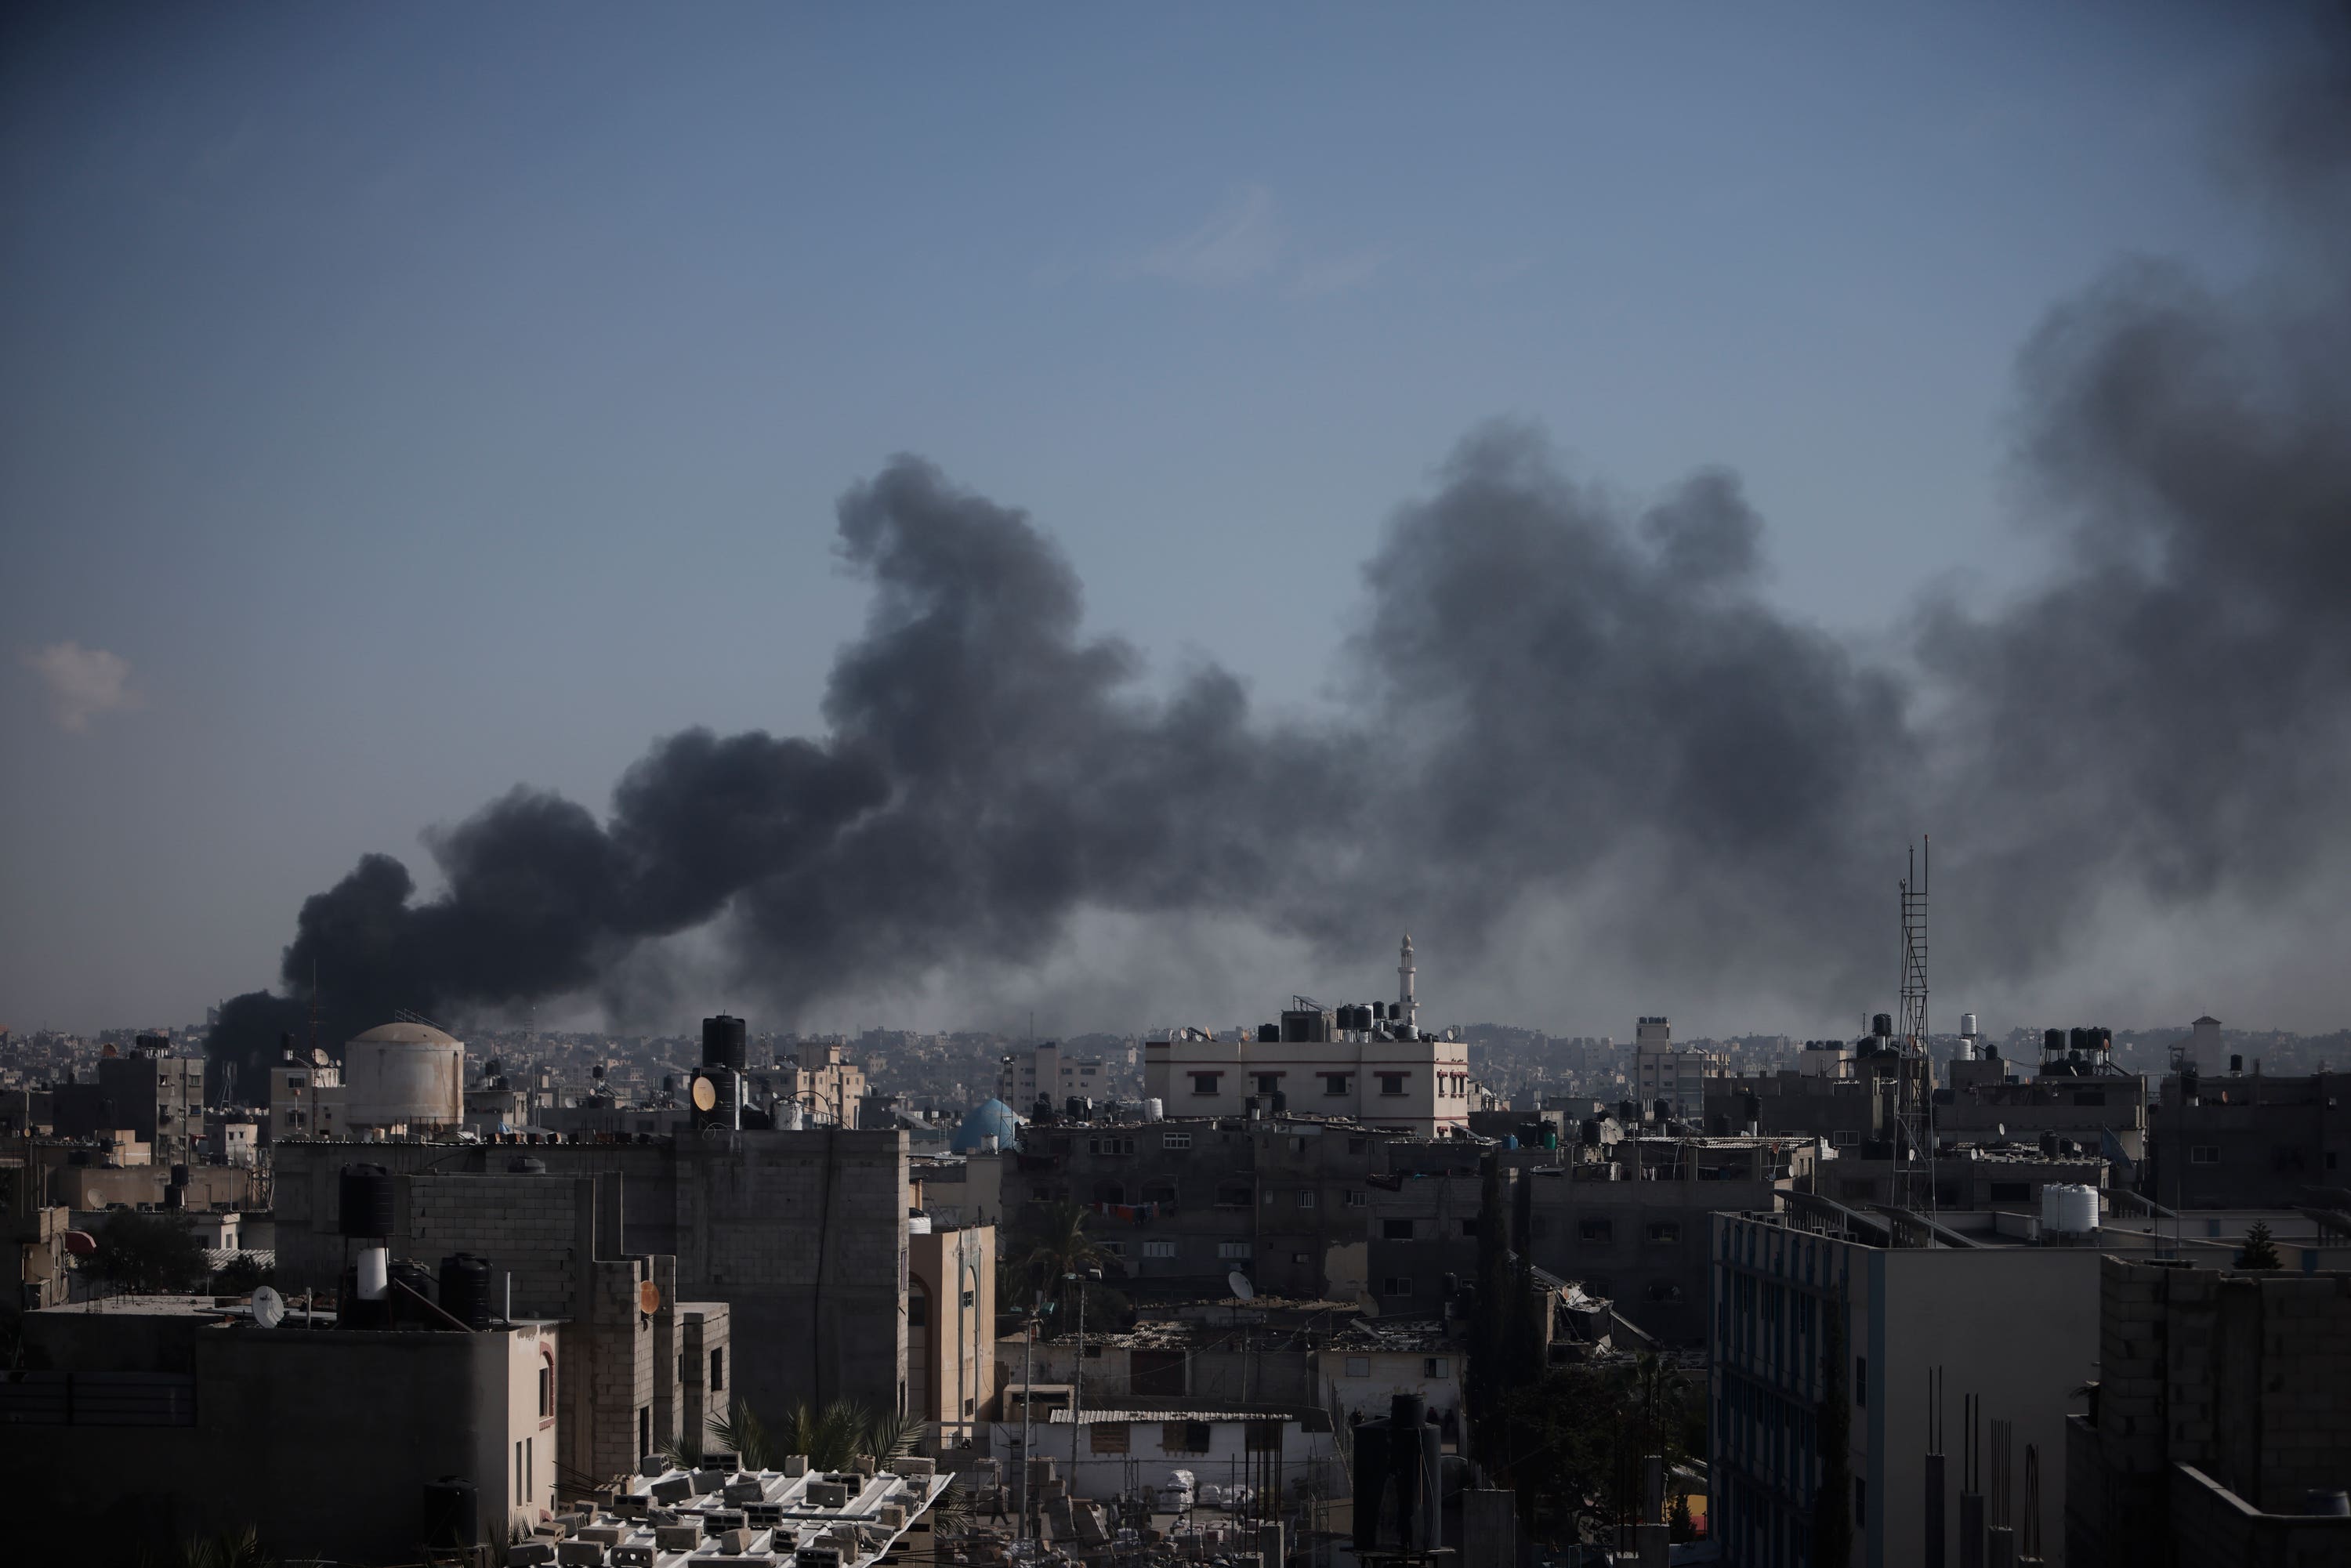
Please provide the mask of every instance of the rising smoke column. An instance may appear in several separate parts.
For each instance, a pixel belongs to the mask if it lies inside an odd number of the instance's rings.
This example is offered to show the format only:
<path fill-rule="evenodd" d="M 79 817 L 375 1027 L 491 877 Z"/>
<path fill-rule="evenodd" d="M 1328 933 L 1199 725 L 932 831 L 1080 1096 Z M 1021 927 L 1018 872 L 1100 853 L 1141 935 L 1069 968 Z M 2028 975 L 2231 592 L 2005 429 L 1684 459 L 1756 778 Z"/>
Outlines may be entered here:
<path fill-rule="evenodd" d="M 1890 979 L 1893 856 L 1918 828 L 1937 829 L 1940 928 L 1981 973 L 2022 976 L 2063 962 L 2102 886 L 2174 904 L 2292 893 L 2347 846 L 2341 798 L 2351 755 L 2351 80 L 2340 28 L 2301 74 L 2273 85 L 2239 126 L 2238 165 L 2281 236 L 2275 274 L 2227 296 L 2158 263 L 2127 265 L 2053 311 L 2021 357 L 2019 470 L 2061 564 L 2046 583 L 1988 615 L 1929 600 L 1916 644 L 1876 661 L 1771 607 L 1761 592 L 1761 526 L 1729 474 L 1701 472 L 1648 508 L 1626 511 L 1561 471 L 1535 434 L 1501 426 L 1471 434 L 1367 564 L 1348 710 L 1325 727 L 1259 722 L 1230 674 L 1203 667 L 1153 698 L 1130 646 L 1082 632 L 1081 586 L 1066 558 L 1021 514 L 961 490 L 919 459 L 896 459 L 841 502 L 839 550 L 872 594 L 866 625 L 832 667 L 820 738 L 686 732 L 657 743 L 620 781 L 608 816 L 524 789 L 427 841 L 448 891 L 420 904 L 405 867 L 379 854 L 304 904 L 280 971 L 290 996 L 319 976 L 332 1041 L 405 1008 L 442 1015 L 590 989 L 648 941 L 712 925 L 750 989 L 784 1015 L 834 996 L 904 988 L 977 961 L 1028 967 L 1054 952 L 1081 912 L 1223 913 L 1334 949 L 1390 941 L 1403 922 L 1463 954 L 1544 904 L 1602 904 L 1604 957 L 1667 986 L 1744 984 L 1840 1010 Z M 223 1059 L 263 1061 L 303 1006 L 256 992 L 232 1002 L 213 1043 Z"/>

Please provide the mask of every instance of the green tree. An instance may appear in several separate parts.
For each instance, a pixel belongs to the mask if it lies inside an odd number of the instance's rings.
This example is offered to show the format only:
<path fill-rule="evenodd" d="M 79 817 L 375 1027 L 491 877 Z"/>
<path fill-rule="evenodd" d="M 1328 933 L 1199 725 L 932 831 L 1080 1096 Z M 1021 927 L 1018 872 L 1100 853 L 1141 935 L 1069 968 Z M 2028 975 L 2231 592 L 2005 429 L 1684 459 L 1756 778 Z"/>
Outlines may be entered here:
<path fill-rule="evenodd" d="M 1018 1232 L 1003 1281 L 1012 1287 L 1006 1298 L 1015 1306 L 1027 1306 L 1049 1301 L 1059 1301 L 1066 1287 L 1066 1275 L 1102 1266 L 1108 1257 L 1086 1232 L 1087 1210 L 1071 1201 L 1050 1207 Z"/>
<path fill-rule="evenodd" d="M 98 1247 L 83 1270 L 126 1294 L 162 1294 L 195 1291 L 206 1288 L 212 1272 L 204 1249 L 185 1225 L 163 1216 L 125 1211 L 112 1215 L 97 1239 Z"/>
<path fill-rule="evenodd" d="M 275 1270 L 264 1267 L 258 1260 L 248 1254 L 229 1260 L 214 1276 L 214 1289 L 223 1293 L 247 1294 L 259 1286 L 271 1283 Z"/>
<path fill-rule="evenodd" d="M 2242 1250 L 2238 1266 L 2244 1270 L 2273 1270 L 2282 1268 L 2282 1260 L 2269 1228 L 2264 1221 L 2255 1220 L 2246 1233 Z"/>

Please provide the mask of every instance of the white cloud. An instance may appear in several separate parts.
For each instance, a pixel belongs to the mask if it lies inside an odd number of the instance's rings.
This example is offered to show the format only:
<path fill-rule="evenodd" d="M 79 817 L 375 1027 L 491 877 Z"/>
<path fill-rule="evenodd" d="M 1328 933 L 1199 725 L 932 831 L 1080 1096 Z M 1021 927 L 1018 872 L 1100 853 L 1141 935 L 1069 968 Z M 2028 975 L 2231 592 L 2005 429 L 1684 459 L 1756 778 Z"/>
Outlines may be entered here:
<path fill-rule="evenodd" d="M 1252 184 L 1243 189 L 1194 231 L 1146 255 L 1137 265 L 1138 272 L 1192 286 L 1226 287 L 1261 278 L 1281 264 L 1285 245 L 1270 191 Z"/>
<path fill-rule="evenodd" d="M 87 649 L 70 641 L 52 644 L 23 654 L 23 663 L 38 675 L 48 695 L 56 722 L 71 732 L 85 732 L 93 718 L 105 713 L 135 707 L 140 700 L 129 685 L 131 667 L 127 659 L 103 649 Z"/>
<path fill-rule="evenodd" d="M 1223 289 L 1273 283 L 1300 297 L 1344 292 L 1369 283 L 1387 261 L 1384 251 L 1372 247 L 1325 256 L 1294 240 L 1282 220 L 1274 194 L 1262 185 L 1244 186 L 1196 227 L 1136 259 L 1121 270 L 1187 287 Z"/>
<path fill-rule="evenodd" d="M 1301 261 L 1297 267 L 1291 291 L 1304 297 L 1344 292 L 1371 283 L 1388 259 L 1384 249 L 1369 248 L 1320 259 Z"/>

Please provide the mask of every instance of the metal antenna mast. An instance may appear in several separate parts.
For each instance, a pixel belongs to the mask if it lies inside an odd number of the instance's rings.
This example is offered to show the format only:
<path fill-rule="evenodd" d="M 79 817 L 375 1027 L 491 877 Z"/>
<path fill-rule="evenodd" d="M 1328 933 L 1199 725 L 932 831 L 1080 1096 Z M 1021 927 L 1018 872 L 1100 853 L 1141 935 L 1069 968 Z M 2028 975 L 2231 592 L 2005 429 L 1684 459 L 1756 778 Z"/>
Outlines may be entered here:
<path fill-rule="evenodd" d="M 1899 1036 L 1901 1077 L 1897 1092 L 1904 1146 L 1899 1152 L 1907 1207 L 1931 1213 L 1935 1207 L 1932 1109 L 1933 1071 L 1928 1047 L 1928 909 L 1930 839 L 1923 834 L 1918 849 L 1910 854 L 1908 873 L 1899 883 L 1902 958 Z M 1910 1169 L 1915 1161 L 1924 1161 L 1924 1203 L 1919 1202 L 1920 1174 Z"/>

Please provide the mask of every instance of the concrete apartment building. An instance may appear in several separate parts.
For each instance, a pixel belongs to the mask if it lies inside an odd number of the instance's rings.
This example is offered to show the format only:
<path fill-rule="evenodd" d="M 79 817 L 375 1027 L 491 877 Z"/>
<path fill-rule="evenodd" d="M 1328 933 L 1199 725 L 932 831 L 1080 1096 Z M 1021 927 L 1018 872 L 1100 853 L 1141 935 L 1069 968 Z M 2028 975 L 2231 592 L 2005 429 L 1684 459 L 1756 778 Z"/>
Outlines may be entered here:
<path fill-rule="evenodd" d="M 2064 1458 L 2073 1390 L 2096 1375 L 2099 1354 L 2098 1252 L 2092 1247 L 1971 1245 L 1896 1248 L 1892 1222 L 1812 1201 L 1809 1214 L 1721 1214 L 1714 1217 L 1709 1374 L 1712 1528 L 1727 1564 L 1782 1568 L 1815 1564 L 1812 1510 L 1825 1474 L 1820 1438 L 1825 1404 L 1835 1400 L 1847 1421 L 1848 1494 L 1834 1502 L 1853 1521 L 1851 1564 L 1895 1568 L 1928 1561 L 1928 1376 L 1938 1372 L 1950 1409 L 1945 1448 L 1956 1455 L 1962 1396 L 1980 1396 L 1984 1417 L 2012 1422 L 2018 1466 L 2028 1444 L 2040 1454 L 2043 1532 L 2055 1541 L 2066 1505 Z M 1959 1564 L 1957 1459 L 1944 1479 L 1942 1562 Z"/>
<path fill-rule="evenodd" d="M 1662 1102 L 1673 1118 L 1695 1122 L 1705 1116 L 1708 1080 L 1721 1065 L 1707 1052 L 1673 1047 L 1668 1019 L 1662 1015 L 1637 1019 L 1634 1067 L 1634 1089 L 1645 1117 L 1652 1115 Z"/>
<path fill-rule="evenodd" d="M 22 1321 L 26 1344 L 47 1366 L 0 1383 L 0 1425 L 14 1435 L 12 1471 L 26 1500 L 8 1524 L 9 1544 L 28 1560 L 119 1563 L 176 1560 L 189 1538 L 258 1527 L 266 1551 L 375 1563 L 426 1539 L 429 1488 L 443 1477 L 462 1477 L 472 1488 L 464 1525 L 475 1541 L 500 1542 L 541 1520 L 556 1487 L 559 1421 L 549 1369 L 564 1356 L 564 1329 L 524 1322 L 471 1333 L 304 1328 L 298 1311 L 266 1330 L 203 1297 L 130 1297 L 28 1312 Z"/>
<path fill-rule="evenodd" d="M 2160 1102 L 2150 1113 L 2153 1150 L 2143 1191 L 2172 1208 L 2272 1207 L 2298 1205 L 2309 1187 L 2351 1186 L 2351 1109 L 2342 1105 L 2346 1076 L 2329 1071 L 2285 1078 L 2255 1071 L 2220 1074 L 2173 1073 L 2162 1082 Z"/>
<path fill-rule="evenodd" d="M 1536 1265 L 1614 1301 L 1616 1313 L 1663 1344 L 1689 1346 L 1705 1343 L 1709 1328 L 1708 1282 L 1713 1256 L 1710 1218 L 1715 1211 L 1769 1212 L 1778 1207 L 1781 1194 L 1809 1176 L 1813 1151 L 1809 1140 L 1642 1136 L 1615 1143 L 1613 1160 L 1522 1167 L 1518 1174 L 1525 1194 L 1526 1236 L 1520 1245 Z"/>
<path fill-rule="evenodd" d="M 859 1125 L 859 1112 L 870 1091 L 864 1069 L 850 1059 L 845 1045 L 838 1040 L 800 1042 L 795 1054 L 780 1060 L 772 1071 L 774 1090 L 781 1098 L 799 1103 L 810 1124 L 853 1128 Z"/>
<path fill-rule="evenodd" d="M 152 1162 L 163 1166 L 195 1164 L 204 1155 L 204 1063 L 201 1058 L 172 1056 L 163 1037 L 141 1035 L 129 1054 L 100 1058 L 93 1083 L 59 1083 L 52 1092 L 51 1113 L 55 1130 L 60 1136 L 86 1136 L 106 1130 L 122 1130 L 149 1147 Z"/>
<path fill-rule="evenodd" d="M 574 1227 L 523 1228 L 509 1237 L 470 1231 L 428 1209 L 436 1181 L 464 1176 L 517 1198 L 555 1178 L 611 1178 L 609 1196 L 600 1197 L 598 1256 L 620 1259 L 675 1258 L 675 1297 L 727 1305 L 735 1346 L 734 1390 L 763 1411 L 846 1396 L 877 1408 L 903 1409 L 906 1375 L 902 1291 L 905 1276 L 909 1188 L 904 1133 L 830 1129 L 707 1133 L 661 1140 L 518 1145 L 286 1142 L 276 1149 L 279 1289 L 331 1288 L 343 1267 L 343 1239 L 336 1231 L 337 1183 L 343 1166 L 358 1159 L 387 1166 L 402 1182 L 392 1255 L 435 1259 L 458 1249 L 481 1253 L 496 1274 L 516 1274 L 518 1310 L 540 1246 L 570 1247 Z"/>
<path fill-rule="evenodd" d="M 301 1059 L 290 1052 L 271 1067 L 267 1084 L 266 1135 L 271 1144 L 296 1138 L 333 1138 L 344 1135 L 347 1106 L 342 1090 L 341 1069 L 319 1050 Z"/>
<path fill-rule="evenodd" d="M 2100 1273 L 2100 1366 L 2086 1412 L 2068 1419 L 2064 1560 L 2074 1568 L 2258 1568 L 2351 1564 L 2351 1512 L 2340 1510 L 2351 1473 L 2351 1275 L 2220 1272 L 2107 1257 Z"/>
<path fill-rule="evenodd" d="M 1073 1096 L 1092 1100 L 1106 1093 L 1111 1076 L 1102 1059 L 1065 1051 L 1058 1041 L 1044 1041 L 1027 1051 L 1002 1057 L 996 1096 L 1023 1115 L 1029 1114 L 1041 1097 L 1059 1110 Z"/>
<path fill-rule="evenodd" d="M 1277 1024 L 1263 1025 L 1252 1038 L 1225 1039 L 1198 1029 L 1178 1029 L 1145 1040 L 1145 1095 L 1160 1100 L 1171 1117 L 1243 1115 L 1250 1101 L 1301 1114 L 1354 1119 L 1370 1127 L 1429 1138 L 1467 1125 L 1469 1113 L 1478 1107 L 1464 1041 L 1437 1038 L 1418 1028 L 1413 950 L 1407 936 L 1400 951 L 1398 1000 L 1326 1009 L 1300 998 Z"/>

